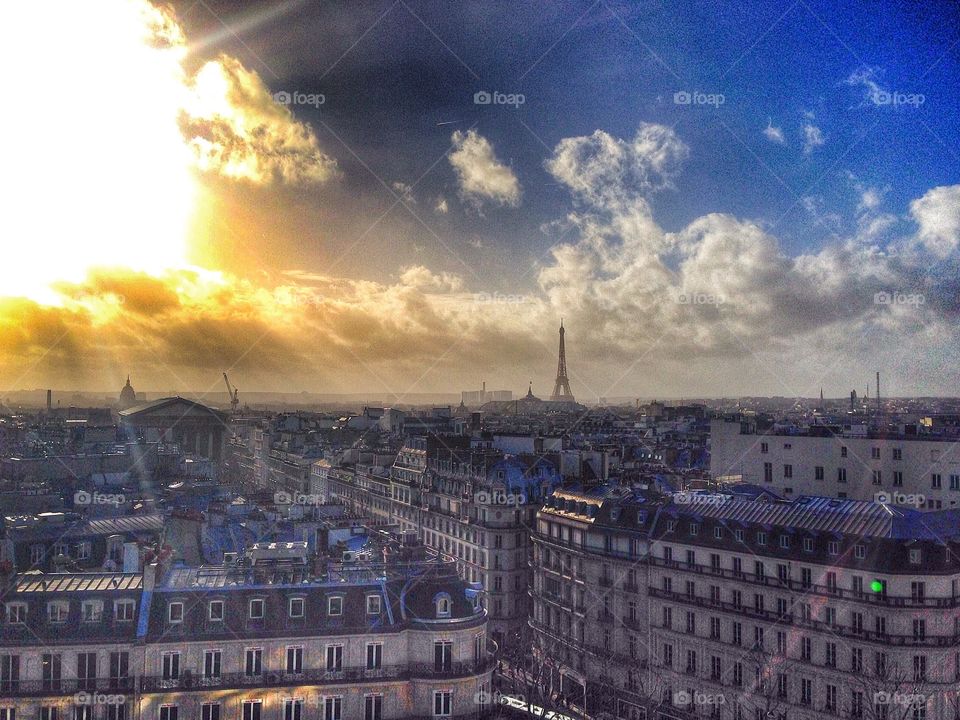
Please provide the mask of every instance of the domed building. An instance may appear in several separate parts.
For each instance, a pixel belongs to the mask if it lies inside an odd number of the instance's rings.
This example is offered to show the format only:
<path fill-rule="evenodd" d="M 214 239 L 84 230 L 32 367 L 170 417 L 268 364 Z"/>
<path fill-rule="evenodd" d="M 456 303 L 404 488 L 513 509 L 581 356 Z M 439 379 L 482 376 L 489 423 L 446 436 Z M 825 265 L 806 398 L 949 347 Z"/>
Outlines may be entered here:
<path fill-rule="evenodd" d="M 119 410 L 125 410 L 137 405 L 137 400 L 135 391 L 130 382 L 130 378 L 128 374 L 125 386 L 122 389 L 119 396 Z"/>

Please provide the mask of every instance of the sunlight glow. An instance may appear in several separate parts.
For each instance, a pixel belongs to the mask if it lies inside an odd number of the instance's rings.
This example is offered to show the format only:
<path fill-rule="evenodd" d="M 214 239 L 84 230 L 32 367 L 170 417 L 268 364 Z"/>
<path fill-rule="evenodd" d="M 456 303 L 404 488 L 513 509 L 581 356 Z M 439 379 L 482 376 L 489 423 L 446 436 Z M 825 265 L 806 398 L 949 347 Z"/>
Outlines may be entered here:
<path fill-rule="evenodd" d="M 189 152 L 177 122 L 187 94 L 182 63 L 187 51 L 178 27 L 166 15 L 141 0 L 99 0 L 95 3 L 57 3 L 56 20 L 44 3 L 24 3 L 11 11 L 10 30 L 0 51 L 8 79 L 8 97 L 21 100 L 5 107 L 1 120 L 6 182 L 4 214 L 0 214 L 4 275 L 0 293 L 7 296 L 22 295 L 42 302 L 57 303 L 57 295 L 48 286 L 55 280 L 79 281 L 91 267 L 106 265 L 127 267 L 153 274 L 187 264 L 187 229 L 196 193 Z"/>

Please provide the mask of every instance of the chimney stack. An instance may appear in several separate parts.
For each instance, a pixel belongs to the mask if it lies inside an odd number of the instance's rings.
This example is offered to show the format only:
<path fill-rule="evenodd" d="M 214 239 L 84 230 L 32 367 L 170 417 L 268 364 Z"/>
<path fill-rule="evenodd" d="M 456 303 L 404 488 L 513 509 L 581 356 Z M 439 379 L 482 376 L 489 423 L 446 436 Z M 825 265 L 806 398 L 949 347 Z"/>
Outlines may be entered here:
<path fill-rule="evenodd" d="M 878 370 L 876 373 L 876 394 L 877 412 L 880 413 L 881 411 L 880 386 L 880 373 Z"/>
<path fill-rule="evenodd" d="M 52 390 L 47 388 L 46 395 L 46 405 L 47 411 L 49 414 L 52 410 Z"/>

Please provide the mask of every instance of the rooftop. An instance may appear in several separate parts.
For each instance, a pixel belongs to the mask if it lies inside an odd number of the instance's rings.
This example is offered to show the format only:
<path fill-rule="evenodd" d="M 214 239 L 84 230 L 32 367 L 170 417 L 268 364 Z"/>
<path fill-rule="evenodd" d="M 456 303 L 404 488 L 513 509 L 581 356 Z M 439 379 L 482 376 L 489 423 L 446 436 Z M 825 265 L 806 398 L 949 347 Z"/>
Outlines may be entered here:
<path fill-rule="evenodd" d="M 140 590 L 142 586 L 142 574 L 138 573 L 26 573 L 17 576 L 16 583 L 17 594 L 56 592 L 99 592 L 113 590 Z"/>

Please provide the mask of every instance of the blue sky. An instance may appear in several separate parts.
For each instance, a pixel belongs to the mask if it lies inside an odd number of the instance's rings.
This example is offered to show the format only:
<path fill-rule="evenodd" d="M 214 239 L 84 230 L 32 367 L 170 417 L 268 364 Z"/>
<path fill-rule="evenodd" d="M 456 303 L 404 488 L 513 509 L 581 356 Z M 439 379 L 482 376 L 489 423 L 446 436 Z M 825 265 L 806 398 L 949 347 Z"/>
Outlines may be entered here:
<path fill-rule="evenodd" d="M 514 170 L 524 187 L 524 206 L 445 218 L 445 229 L 458 236 L 479 236 L 519 262 L 547 250 L 553 241 L 538 228 L 568 211 L 571 199 L 543 170 L 543 162 L 559 139 L 602 129 L 618 137 L 630 136 L 640 121 L 671 125 L 693 150 L 675 189 L 657 196 L 654 211 L 664 229 L 677 229 L 707 212 L 725 212 L 774 224 L 786 250 L 800 252 L 852 227 L 858 199 L 845 172 L 850 171 L 865 184 L 888 189 L 884 203 L 897 215 L 928 188 L 956 179 L 957 97 L 957 9 L 944 3 L 919 10 L 911 3 L 620 3 L 604 0 L 596 3 L 301 3 L 235 37 L 225 33 L 217 48 L 234 54 L 259 73 L 271 88 L 323 92 L 327 102 L 319 109 L 295 108 L 296 115 L 313 124 L 325 148 L 346 168 L 351 192 L 379 194 L 377 178 L 414 182 L 448 148 L 451 130 L 475 127 Z M 866 100 L 864 87 L 849 85 L 848 77 L 867 68 L 885 90 L 924 95 L 923 105 L 878 106 Z M 476 89 L 523 93 L 526 102 L 518 108 L 473 105 Z M 450 192 L 449 168 L 438 166 L 417 185 L 418 195 L 432 196 Z M 675 105 L 674 92 L 722 93 L 725 101 L 719 107 Z M 182 16 L 186 27 L 201 31 L 220 22 L 200 5 Z M 798 199 L 814 196 L 840 223 L 820 224 Z M 807 155 L 803 151 L 803 126 L 809 122 L 821 130 L 825 143 Z M 226 3 L 209 5 L 228 23 L 259 13 L 255 3 L 239 14 Z M 785 144 L 770 142 L 762 133 L 769 123 L 782 129 Z M 356 151 L 372 172 L 367 172 L 327 129 Z M 461 262 L 437 255 L 451 270 Z M 379 208 L 375 197 L 358 210 Z"/>
<path fill-rule="evenodd" d="M 395 394 L 489 386 L 546 391 L 556 367 L 556 328 L 564 316 L 573 390 L 582 396 L 800 395 L 845 394 L 882 365 L 891 393 L 956 393 L 960 372 L 953 359 L 960 336 L 960 184 L 958 173 L 960 8 L 950 3 L 737 2 L 423 2 L 416 0 L 251 2 L 175 0 L 172 18 L 147 0 L 116 0 L 75 21 L 87 47 L 31 47 L 51 74 L 25 77 L 24 94 L 65 78 L 88 47 L 112 47 L 111 21 L 163 16 L 167 20 L 137 29 L 149 42 L 146 70 L 166 67 L 177 50 L 171 108 L 139 86 L 117 95 L 112 80 L 124 62 L 107 53 L 70 84 L 78 117 L 94 135 L 103 129 L 87 120 L 109 114 L 131 139 L 98 155 L 98 173 L 127 193 L 132 170 L 169 164 L 153 143 L 158 133 L 172 143 L 177 165 L 166 170 L 198 187 L 186 243 L 192 264 L 219 274 L 216 283 L 153 268 L 154 281 L 100 273 L 58 288 L 62 309 L 32 308 L 36 327 L 10 322 L 26 349 L 0 362 L 0 377 L 26 372 L 38 385 L 66 371 L 85 383 L 132 372 L 165 389 L 218 379 L 223 366 L 235 367 L 250 389 L 382 390 Z M 121 223 L 101 249 L 163 249 L 156 222 L 146 232 L 134 221 L 130 241 Z M 138 218 L 163 208 L 172 186 L 160 182 L 154 205 L 135 195 Z M 19 152 L 25 173 L 65 159 L 39 142 L 47 160 Z M 476 104 L 477 92 L 523 95 L 523 102 Z M 59 357 L 39 339 L 69 337 L 75 348 Z M 95 238 L 97 222 L 70 233 Z M 158 125 L 154 107 L 178 121 Z"/>

